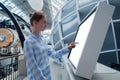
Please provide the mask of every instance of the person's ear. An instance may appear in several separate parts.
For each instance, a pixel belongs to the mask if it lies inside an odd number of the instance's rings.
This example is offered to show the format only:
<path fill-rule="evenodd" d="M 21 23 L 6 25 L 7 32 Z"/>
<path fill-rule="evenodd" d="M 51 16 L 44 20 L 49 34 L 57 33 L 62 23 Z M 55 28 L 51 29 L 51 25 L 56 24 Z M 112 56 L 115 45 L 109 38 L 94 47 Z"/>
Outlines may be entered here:
<path fill-rule="evenodd" d="M 37 21 L 33 21 L 33 25 L 36 25 L 37 23 Z"/>

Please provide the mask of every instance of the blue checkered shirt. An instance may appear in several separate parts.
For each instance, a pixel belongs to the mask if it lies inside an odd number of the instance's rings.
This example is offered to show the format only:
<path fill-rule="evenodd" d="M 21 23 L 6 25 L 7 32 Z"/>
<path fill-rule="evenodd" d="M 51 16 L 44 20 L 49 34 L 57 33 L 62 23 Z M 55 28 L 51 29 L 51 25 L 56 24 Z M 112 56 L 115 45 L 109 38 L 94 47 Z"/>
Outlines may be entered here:
<path fill-rule="evenodd" d="M 65 54 L 69 52 L 68 48 L 65 48 L 60 50 L 56 52 L 53 52 L 51 48 L 49 48 L 45 41 L 43 37 L 35 35 L 36 34 L 31 33 L 31 35 L 25 40 L 24 45 L 23 51 L 25 55 L 26 63 L 27 72 L 28 80 L 51 80 L 50 70 L 49 61 L 49 57 L 56 58 L 61 58 L 63 54 Z"/>

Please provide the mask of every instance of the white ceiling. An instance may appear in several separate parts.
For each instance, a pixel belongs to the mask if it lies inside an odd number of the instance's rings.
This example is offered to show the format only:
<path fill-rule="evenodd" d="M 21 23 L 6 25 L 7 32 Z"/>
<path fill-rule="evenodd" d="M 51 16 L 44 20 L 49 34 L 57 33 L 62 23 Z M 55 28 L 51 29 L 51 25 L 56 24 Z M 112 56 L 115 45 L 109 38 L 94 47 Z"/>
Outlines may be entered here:
<path fill-rule="evenodd" d="M 33 0 L 32 0 L 28 1 L 30 0 L 0 0 L 1 4 L 2 2 L 3 4 L 4 5 L 12 12 L 22 17 L 25 21 L 29 22 L 29 14 L 32 12 L 34 12 L 34 10 L 41 10 L 41 9 L 45 12 L 47 16 L 47 20 L 48 28 L 49 30 L 51 28 L 52 20 L 50 10 L 49 3 L 50 5 L 50 0 L 35 0 L 37 1 Z M 30 1 L 32 1 L 33 4 L 34 2 L 34 5 L 29 4 Z M 37 6 L 34 6 L 35 5 Z"/>
<path fill-rule="evenodd" d="M 42 10 L 43 6 L 43 0 L 34 0 L 36 1 L 32 0 L 27 0 L 31 7 L 35 10 Z"/>

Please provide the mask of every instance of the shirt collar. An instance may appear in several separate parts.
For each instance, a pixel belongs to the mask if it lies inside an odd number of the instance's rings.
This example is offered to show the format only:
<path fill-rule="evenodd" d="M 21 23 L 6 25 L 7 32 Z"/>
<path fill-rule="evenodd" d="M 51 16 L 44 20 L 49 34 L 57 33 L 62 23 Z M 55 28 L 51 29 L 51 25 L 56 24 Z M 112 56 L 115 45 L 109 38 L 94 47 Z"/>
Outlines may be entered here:
<path fill-rule="evenodd" d="M 36 35 L 36 34 L 31 32 L 31 34 L 30 35 L 35 38 L 38 39 L 42 39 L 42 35 Z"/>

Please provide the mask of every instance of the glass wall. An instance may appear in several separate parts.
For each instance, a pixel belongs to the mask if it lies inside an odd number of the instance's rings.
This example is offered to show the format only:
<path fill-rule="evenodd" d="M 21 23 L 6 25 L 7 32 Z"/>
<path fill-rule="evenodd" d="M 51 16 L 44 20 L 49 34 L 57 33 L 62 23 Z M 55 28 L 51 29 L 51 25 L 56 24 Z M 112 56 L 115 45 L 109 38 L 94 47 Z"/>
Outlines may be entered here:
<path fill-rule="evenodd" d="M 64 47 L 65 46 L 74 40 L 75 35 L 78 28 L 78 26 L 80 23 L 86 16 L 95 6 L 99 1 L 104 1 L 108 4 L 114 5 L 116 7 L 111 21 L 110 22 L 109 28 L 105 39 L 104 42 L 103 46 L 100 53 L 100 58 L 99 56 L 98 62 L 99 62 L 108 66 L 111 66 L 113 64 L 120 64 L 120 39 L 119 41 L 120 33 L 120 5 L 119 7 L 120 1 L 118 0 L 72 0 L 68 2 L 67 2 L 57 14 L 55 17 L 52 27 L 52 46 L 53 46 L 55 50 L 57 49 L 54 47 L 58 47 L 59 46 L 54 46 L 57 44 L 61 45 L 60 48 Z M 60 36 L 59 40 L 53 40 L 55 39 L 59 39 L 55 37 L 57 36 L 54 36 L 54 33 L 57 29 L 58 33 L 56 35 Z M 59 18 L 59 19 L 57 18 L 58 16 Z M 59 42 L 56 42 L 57 41 Z"/>

